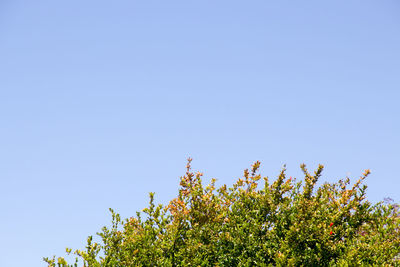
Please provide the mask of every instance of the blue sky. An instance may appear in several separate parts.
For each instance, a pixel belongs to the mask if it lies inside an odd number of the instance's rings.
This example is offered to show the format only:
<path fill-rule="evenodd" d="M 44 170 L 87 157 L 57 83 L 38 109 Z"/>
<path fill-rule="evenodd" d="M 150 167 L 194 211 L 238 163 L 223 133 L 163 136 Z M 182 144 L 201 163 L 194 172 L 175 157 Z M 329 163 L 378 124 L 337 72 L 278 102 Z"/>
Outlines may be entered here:
<path fill-rule="evenodd" d="M 110 222 L 109 207 L 113 208 L 127 218 L 146 206 L 149 191 L 156 192 L 156 200 L 165 203 L 176 195 L 180 176 L 184 174 L 187 156 L 194 157 L 193 168 L 204 172 L 206 181 L 214 176 L 221 183 L 232 184 L 256 159 L 262 162 L 262 174 L 271 178 L 277 175 L 283 164 L 287 164 L 288 174 L 300 178 L 299 165 L 304 162 L 313 170 L 320 162 L 326 166 L 321 182 L 334 181 L 347 175 L 354 181 L 368 167 L 373 173 L 367 180 L 369 199 L 375 202 L 389 196 L 399 203 L 400 129 L 400 3 L 396 1 L 177 1 L 38 1 L 2 0 L 0 4 L 0 191 L 0 206 L 2 214 L 0 224 L 0 266 L 44 266 L 41 257 L 63 254 L 65 247 L 82 248 L 88 235 L 94 234 Z"/>

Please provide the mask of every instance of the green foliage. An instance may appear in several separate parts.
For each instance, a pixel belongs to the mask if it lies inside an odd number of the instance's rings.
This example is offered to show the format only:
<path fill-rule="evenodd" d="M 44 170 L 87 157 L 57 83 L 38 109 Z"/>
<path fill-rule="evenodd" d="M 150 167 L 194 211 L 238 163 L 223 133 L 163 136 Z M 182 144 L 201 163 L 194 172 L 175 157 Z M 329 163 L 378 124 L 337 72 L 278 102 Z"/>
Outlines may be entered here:
<path fill-rule="evenodd" d="M 287 177 L 284 168 L 276 180 L 270 183 L 267 177 L 263 178 L 258 173 L 260 163 L 256 162 L 250 170 L 244 170 L 244 176 L 229 188 L 225 185 L 216 190 L 214 178 L 209 186 L 204 186 L 201 179 L 202 173 L 192 173 L 189 160 L 185 176 L 181 177 L 179 195 L 165 206 L 154 204 L 154 194 L 150 192 L 150 202 L 148 207 L 143 210 L 144 216 L 139 213 L 134 217 L 123 220 L 112 210 L 112 226 L 108 228 L 104 227 L 98 235 L 102 242 L 93 242 L 92 237 L 88 237 L 86 249 L 73 252 L 77 257 L 75 264 L 69 265 L 64 258 L 44 258 L 49 266 L 78 266 L 78 258 L 83 261 L 83 266 L 361 266 L 368 265 L 391 266 L 400 266 L 400 211 L 397 205 L 383 202 L 373 205 L 365 199 L 366 185 L 361 185 L 369 173 L 368 169 L 353 186 L 349 187 L 349 178 L 334 184 L 326 183 L 319 188 L 315 187 L 323 169 L 321 165 L 312 175 L 303 164 L 301 168 L 305 176 L 304 182 Z M 261 188 L 258 184 L 261 180 L 265 185 Z M 68 255 L 72 251 L 67 249 Z"/>

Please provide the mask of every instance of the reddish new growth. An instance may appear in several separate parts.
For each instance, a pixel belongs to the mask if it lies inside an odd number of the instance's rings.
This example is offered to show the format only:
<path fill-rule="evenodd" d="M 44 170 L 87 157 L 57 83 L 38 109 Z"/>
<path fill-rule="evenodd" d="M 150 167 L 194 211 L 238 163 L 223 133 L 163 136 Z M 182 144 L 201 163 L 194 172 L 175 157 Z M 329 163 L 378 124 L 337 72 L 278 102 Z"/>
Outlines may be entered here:
<path fill-rule="evenodd" d="M 329 225 L 329 227 L 332 227 L 333 226 L 333 222 L 332 221 Z M 334 232 L 330 231 L 330 235 L 334 234 L 332 233 Z"/>

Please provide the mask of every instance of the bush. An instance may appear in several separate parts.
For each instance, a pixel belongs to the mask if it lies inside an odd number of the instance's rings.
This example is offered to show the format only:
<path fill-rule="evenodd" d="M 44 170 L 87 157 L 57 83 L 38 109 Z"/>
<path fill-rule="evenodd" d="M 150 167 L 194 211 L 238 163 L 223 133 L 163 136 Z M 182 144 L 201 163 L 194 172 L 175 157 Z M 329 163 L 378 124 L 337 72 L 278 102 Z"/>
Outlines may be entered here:
<path fill-rule="evenodd" d="M 78 258 L 83 261 L 83 266 L 300 266 L 336 266 L 375 265 L 400 266 L 400 215 L 398 206 L 387 201 L 372 205 L 365 197 L 367 186 L 362 183 L 370 172 L 366 171 L 355 184 L 350 187 L 348 178 L 333 184 L 327 183 L 316 189 L 315 186 L 324 167 L 320 165 L 312 175 L 304 165 L 300 165 L 305 177 L 303 181 L 297 181 L 291 177 L 287 178 L 284 168 L 276 180 L 270 183 L 267 177 L 262 178 L 258 171 L 260 163 L 256 162 L 250 170 L 244 170 L 244 176 L 229 188 L 225 185 L 216 190 L 214 178 L 208 186 L 204 186 L 201 179 L 202 173 L 192 173 L 189 159 L 185 176 L 181 177 L 179 195 L 165 206 L 154 204 L 154 193 L 150 193 L 150 202 L 148 207 L 143 210 L 144 216 L 138 212 L 136 216 L 123 220 L 112 210 L 112 226 L 108 228 L 104 227 L 98 235 L 101 240 L 98 244 L 89 236 L 85 250 L 77 250 L 72 253 L 77 256 L 75 264 L 69 265 L 63 257 L 44 258 L 49 266 L 78 266 Z M 259 181 L 263 181 L 264 185 L 260 190 Z M 71 249 L 67 249 L 67 253 L 71 254 Z"/>

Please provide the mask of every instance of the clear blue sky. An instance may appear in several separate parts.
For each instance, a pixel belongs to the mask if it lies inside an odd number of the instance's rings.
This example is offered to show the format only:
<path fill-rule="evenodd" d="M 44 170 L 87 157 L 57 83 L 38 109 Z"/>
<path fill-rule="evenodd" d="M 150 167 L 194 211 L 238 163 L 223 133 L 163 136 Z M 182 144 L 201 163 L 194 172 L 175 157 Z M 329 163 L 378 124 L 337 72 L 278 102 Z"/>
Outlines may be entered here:
<path fill-rule="evenodd" d="M 322 181 L 335 181 L 348 175 L 354 180 L 368 167 L 373 171 L 367 181 L 369 200 L 376 202 L 388 197 L 400 202 L 400 103 L 400 1 L 256 1 L 150 1 L 37 1 L 1 0 L 0 5 L 0 192 L 0 266 L 44 266 L 41 257 L 64 253 L 64 247 L 82 248 L 88 235 L 95 233 L 110 222 L 108 208 L 112 207 L 124 217 L 131 216 L 146 206 L 149 191 L 156 191 L 156 200 L 165 203 L 177 194 L 179 177 L 183 175 L 187 156 L 194 157 L 193 168 L 205 172 L 205 180 L 216 177 L 220 183 L 232 184 L 253 161 L 261 160 L 263 174 L 275 178 L 284 162 L 288 167 L 288 174 L 300 178 L 299 166 L 303 161 L 312 169 L 322 162 L 326 167 Z"/>

